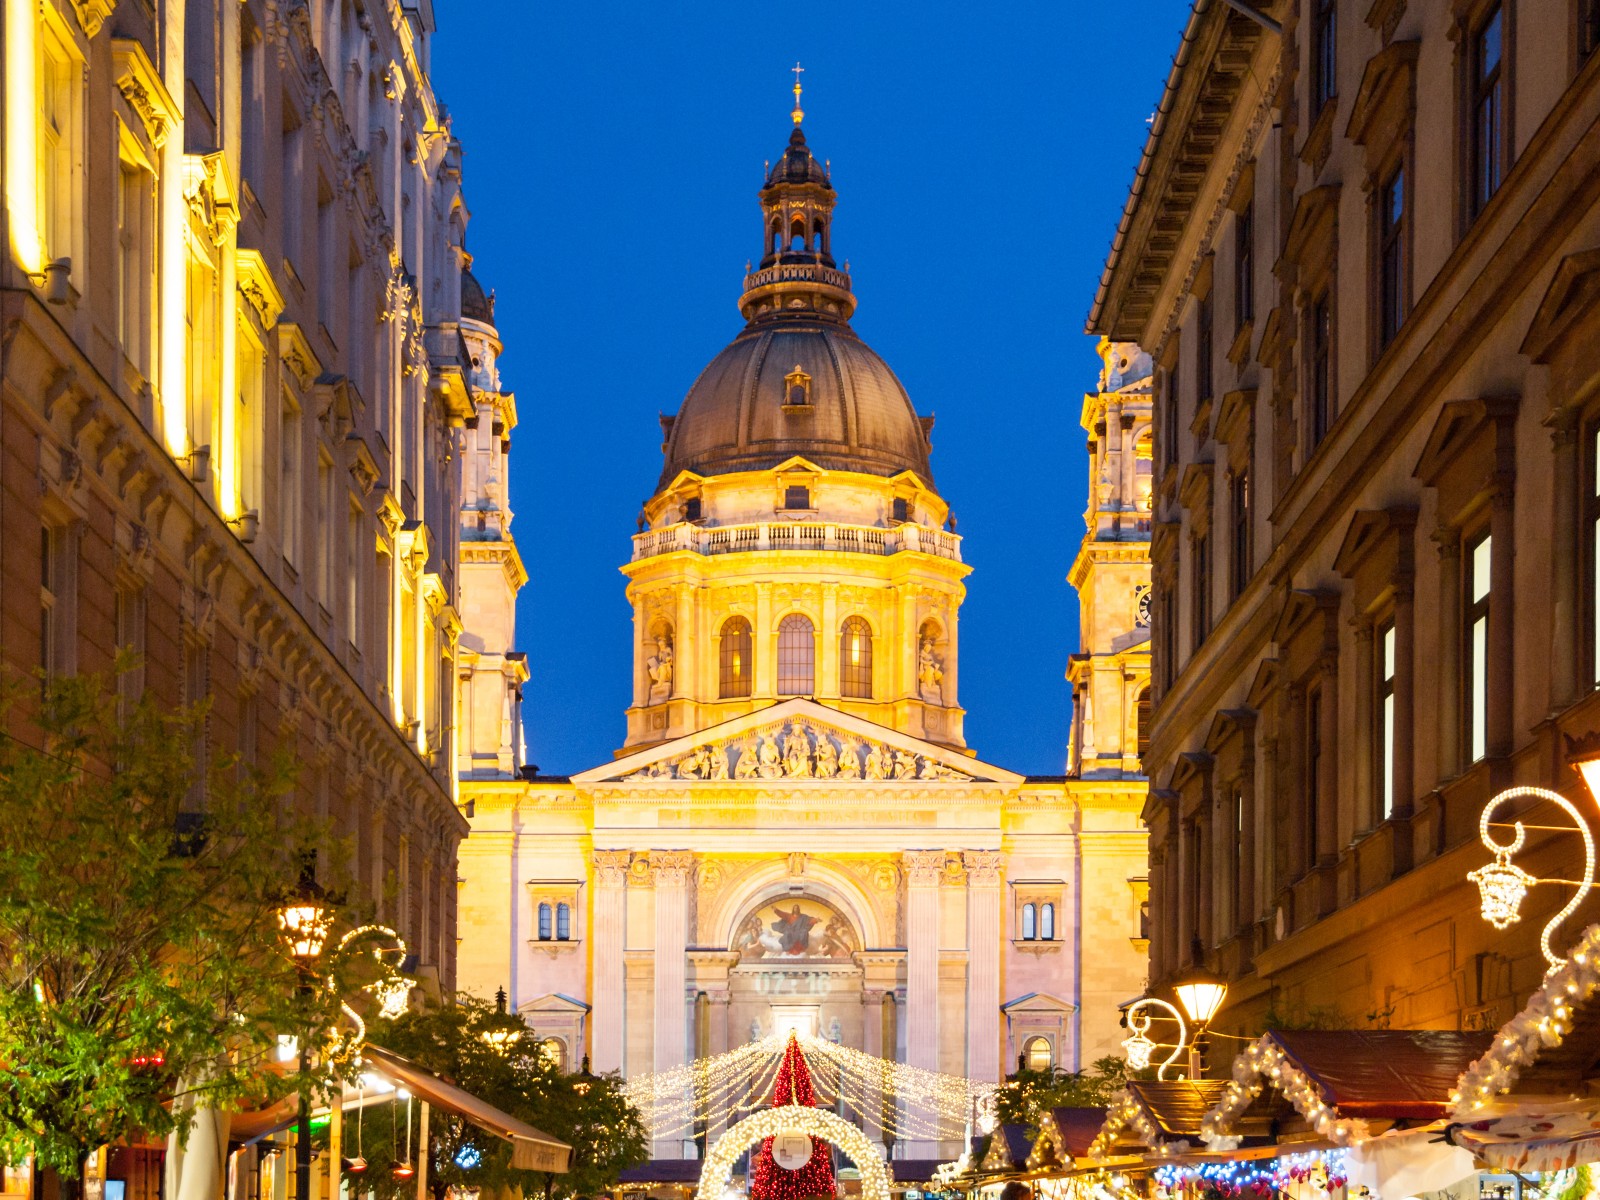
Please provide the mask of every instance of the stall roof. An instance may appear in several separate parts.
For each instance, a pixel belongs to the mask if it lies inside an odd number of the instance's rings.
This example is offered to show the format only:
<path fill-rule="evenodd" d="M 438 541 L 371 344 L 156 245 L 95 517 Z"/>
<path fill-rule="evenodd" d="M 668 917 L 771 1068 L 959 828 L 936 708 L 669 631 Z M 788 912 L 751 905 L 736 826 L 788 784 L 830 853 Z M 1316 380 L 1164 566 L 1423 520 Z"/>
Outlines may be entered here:
<path fill-rule="evenodd" d="M 1491 1045 L 1492 1033 L 1433 1030 L 1297 1030 L 1266 1034 L 1318 1089 L 1323 1100 L 1347 1117 L 1399 1120 L 1436 1120 L 1448 1114 L 1451 1093 L 1461 1073 Z"/>
<path fill-rule="evenodd" d="M 1189 1081 L 1164 1081 L 1134 1080 L 1127 1083 L 1127 1090 L 1158 1129 L 1164 1140 L 1198 1137 L 1202 1118 L 1221 1095 L 1224 1085 L 1222 1081 L 1209 1080 Z"/>
<path fill-rule="evenodd" d="M 455 1114 L 484 1130 L 511 1142 L 513 1147 L 512 1164 L 516 1169 L 563 1173 L 570 1169 L 572 1148 L 398 1055 L 368 1042 L 362 1049 L 362 1057 L 380 1073 L 436 1107 Z"/>
<path fill-rule="evenodd" d="M 1071 1166 L 1076 1159 L 1088 1156 L 1090 1148 L 1106 1123 L 1108 1109 L 1104 1107 L 1074 1107 L 1055 1107 L 1043 1116 L 1039 1135 L 1027 1160 L 1029 1167 Z"/>
<path fill-rule="evenodd" d="M 1027 1127 L 1021 1124 L 1007 1123 L 996 1126 L 979 1168 L 985 1172 L 1018 1171 L 1028 1165 L 1031 1145 Z"/>

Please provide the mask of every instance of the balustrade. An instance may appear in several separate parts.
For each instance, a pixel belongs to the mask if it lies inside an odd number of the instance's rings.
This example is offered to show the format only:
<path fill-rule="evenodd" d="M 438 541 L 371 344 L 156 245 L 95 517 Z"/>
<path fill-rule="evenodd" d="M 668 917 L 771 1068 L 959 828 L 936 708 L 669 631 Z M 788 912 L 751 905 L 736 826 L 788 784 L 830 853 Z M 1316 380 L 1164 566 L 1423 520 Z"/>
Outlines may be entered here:
<path fill-rule="evenodd" d="M 880 555 L 890 555 L 905 551 L 921 552 L 961 562 L 960 537 L 952 532 L 911 524 L 885 528 L 824 522 L 766 521 L 719 526 L 704 526 L 683 522 L 634 535 L 633 562 L 677 551 L 692 551 L 706 556 L 760 550 L 807 550 Z"/>

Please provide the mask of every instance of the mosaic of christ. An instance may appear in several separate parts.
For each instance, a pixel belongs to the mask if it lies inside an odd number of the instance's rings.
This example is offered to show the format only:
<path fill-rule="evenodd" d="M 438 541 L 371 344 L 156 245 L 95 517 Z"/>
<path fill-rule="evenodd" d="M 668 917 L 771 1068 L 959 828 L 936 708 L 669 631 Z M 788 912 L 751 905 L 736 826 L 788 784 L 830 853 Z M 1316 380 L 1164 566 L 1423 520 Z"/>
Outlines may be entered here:
<path fill-rule="evenodd" d="M 808 897 L 784 899 L 760 906 L 745 917 L 735 935 L 732 949 L 746 962 L 759 960 L 848 959 L 857 948 L 856 938 L 850 923 L 829 905 Z"/>

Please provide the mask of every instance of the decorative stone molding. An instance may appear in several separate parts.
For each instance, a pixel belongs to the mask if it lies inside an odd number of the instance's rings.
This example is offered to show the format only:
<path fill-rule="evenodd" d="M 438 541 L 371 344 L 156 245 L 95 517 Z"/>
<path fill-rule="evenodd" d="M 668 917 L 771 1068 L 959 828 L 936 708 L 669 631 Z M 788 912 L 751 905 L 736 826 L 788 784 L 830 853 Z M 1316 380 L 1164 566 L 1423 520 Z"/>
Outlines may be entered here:
<path fill-rule="evenodd" d="M 213 245 L 220 248 L 227 242 L 237 221 L 236 190 L 228 170 L 225 155 L 221 151 L 204 154 L 184 154 L 183 194 L 192 216 L 206 232 Z"/>
<path fill-rule="evenodd" d="M 626 886 L 631 856 L 629 851 L 610 851 L 598 850 L 593 852 L 593 860 L 597 884 L 602 887 L 613 888 L 621 888 Z"/>
<path fill-rule="evenodd" d="M 695 855 L 689 852 L 673 851 L 651 851 L 649 857 L 649 869 L 653 882 L 658 886 L 683 886 L 687 883 L 695 865 Z"/>
<path fill-rule="evenodd" d="M 263 331 L 272 330 L 285 306 L 284 298 L 274 281 L 264 256 L 259 250 L 240 248 L 235 253 L 237 289 L 254 311 Z"/>
<path fill-rule="evenodd" d="M 116 0 L 72 0 L 72 6 L 85 35 L 91 39 L 95 37 L 116 9 Z"/>
<path fill-rule="evenodd" d="M 152 149 L 160 150 L 179 119 L 178 109 L 143 45 L 138 40 L 127 38 L 114 38 L 112 42 L 113 65 L 118 89 L 139 121 Z M 108 9 L 112 6 L 103 3 L 97 6 Z"/>

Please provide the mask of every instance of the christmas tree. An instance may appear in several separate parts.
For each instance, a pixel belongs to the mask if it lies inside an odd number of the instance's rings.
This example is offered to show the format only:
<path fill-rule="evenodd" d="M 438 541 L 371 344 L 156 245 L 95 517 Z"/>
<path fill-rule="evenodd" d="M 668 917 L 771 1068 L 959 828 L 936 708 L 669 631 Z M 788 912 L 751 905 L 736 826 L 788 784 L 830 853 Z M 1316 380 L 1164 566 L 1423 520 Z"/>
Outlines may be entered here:
<path fill-rule="evenodd" d="M 812 1156 L 799 1170 L 787 1170 L 774 1161 L 772 1155 L 774 1138 L 765 1138 L 753 1164 L 750 1200 L 808 1200 L 815 1197 L 833 1198 L 835 1194 L 835 1178 L 829 1144 L 813 1137 Z M 791 1032 L 774 1086 L 773 1107 L 792 1105 L 815 1107 L 815 1093 L 808 1065 L 795 1035 Z"/>

